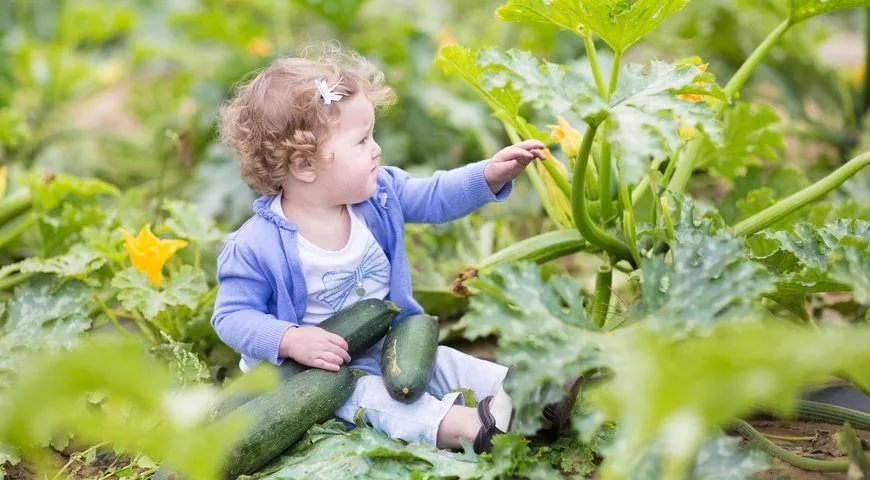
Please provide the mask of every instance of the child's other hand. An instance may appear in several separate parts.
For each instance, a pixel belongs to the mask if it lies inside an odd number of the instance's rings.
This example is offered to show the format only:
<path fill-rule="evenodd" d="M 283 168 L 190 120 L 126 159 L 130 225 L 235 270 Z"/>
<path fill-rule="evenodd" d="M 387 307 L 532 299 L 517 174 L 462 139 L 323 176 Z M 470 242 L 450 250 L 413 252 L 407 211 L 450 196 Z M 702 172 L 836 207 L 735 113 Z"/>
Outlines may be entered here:
<path fill-rule="evenodd" d="M 516 178 L 534 158 L 544 159 L 545 155 L 543 150 L 546 146 L 538 140 L 528 140 L 506 147 L 495 154 L 487 163 L 484 170 L 484 176 L 489 187 L 494 194 L 501 190 L 506 183 Z"/>
<path fill-rule="evenodd" d="M 350 362 L 351 358 L 347 352 L 348 346 L 345 340 L 340 336 L 315 326 L 302 326 L 288 329 L 282 338 L 279 348 L 279 356 L 290 358 L 301 364 L 326 370 L 337 371 L 342 364 Z"/>

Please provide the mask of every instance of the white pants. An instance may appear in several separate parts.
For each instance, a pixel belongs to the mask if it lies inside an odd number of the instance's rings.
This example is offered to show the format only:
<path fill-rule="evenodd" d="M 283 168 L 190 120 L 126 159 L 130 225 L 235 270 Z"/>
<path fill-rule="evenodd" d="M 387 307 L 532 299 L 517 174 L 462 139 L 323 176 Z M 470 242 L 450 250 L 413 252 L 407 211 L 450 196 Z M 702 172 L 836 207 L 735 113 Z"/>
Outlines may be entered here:
<path fill-rule="evenodd" d="M 436 442 L 438 427 L 453 404 L 464 404 L 463 394 L 454 391 L 460 387 L 467 388 L 473 392 L 477 400 L 493 395 L 498 391 L 508 371 L 507 367 L 474 357 L 449 347 L 439 345 L 437 349 L 435 366 L 426 389 L 422 396 L 412 403 L 405 403 L 392 399 L 387 392 L 380 374 L 379 362 L 381 342 L 354 361 L 349 366 L 366 371 L 368 375 L 359 378 L 351 396 L 333 415 L 351 424 L 358 409 L 364 408 L 366 421 L 389 436 L 410 442 L 420 439 L 434 446 Z"/>

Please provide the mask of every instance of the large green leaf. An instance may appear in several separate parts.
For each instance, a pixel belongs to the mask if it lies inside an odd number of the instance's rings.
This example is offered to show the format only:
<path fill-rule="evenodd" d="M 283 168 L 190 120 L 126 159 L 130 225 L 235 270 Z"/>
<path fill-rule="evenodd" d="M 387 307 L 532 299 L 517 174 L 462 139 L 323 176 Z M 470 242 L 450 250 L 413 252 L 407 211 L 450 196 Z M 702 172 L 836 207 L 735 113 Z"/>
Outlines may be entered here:
<path fill-rule="evenodd" d="M 578 11 L 582 23 L 598 35 L 615 51 L 623 52 L 654 29 L 662 22 L 685 6 L 688 0 L 574 0 L 578 5 Z M 553 3 L 571 3 L 573 0 L 553 0 Z"/>
<path fill-rule="evenodd" d="M 791 23 L 796 23 L 812 17 L 840 10 L 863 7 L 870 7 L 870 0 L 789 0 L 790 14 L 790 19 Z"/>
<path fill-rule="evenodd" d="M 663 157 L 671 155 L 682 141 L 679 135 L 680 127 L 685 125 L 703 130 L 717 145 L 721 143 L 721 126 L 715 114 L 706 102 L 694 102 L 683 99 L 680 95 L 691 91 L 720 96 L 722 91 L 713 82 L 708 86 L 700 86 L 695 83 L 700 77 L 709 80 L 709 74 L 702 73 L 694 65 L 677 65 L 653 59 L 648 66 L 628 64 L 623 67 L 617 88 L 612 97 L 610 123 L 607 133 L 621 167 L 620 180 L 625 184 L 636 183 L 647 171 L 650 157 Z"/>
<path fill-rule="evenodd" d="M 757 164 L 759 160 L 771 162 L 777 160 L 780 153 L 785 147 L 777 113 L 765 105 L 753 105 L 743 101 L 725 111 L 724 130 L 722 146 L 718 148 L 705 138 L 704 144 L 697 158 L 701 160 L 698 164 L 699 167 L 709 167 L 720 177 L 730 181 L 749 164 Z"/>
<path fill-rule="evenodd" d="M 457 75 L 468 83 L 486 102 L 494 112 L 494 116 L 510 125 L 519 132 L 529 131 L 533 137 L 542 140 L 546 140 L 548 135 L 539 133 L 534 127 L 519 116 L 519 110 L 522 104 L 521 96 L 518 92 L 506 86 L 495 86 L 485 83 L 483 78 L 486 70 L 478 64 L 478 52 L 459 46 L 449 46 L 440 50 L 439 54 L 435 61 L 445 73 Z"/>
<path fill-rule="evenodd" d="M 540 63 L 530 52 L 513 49 L 507 51 L 491 48 L 480 52 L 477 63 L 487 70 L 482 75 L 483 84 L 488 88 L 496 90 L 510 89 L 519 93 L 521 101 L 529 104 L 553 118 L 559 115 L 567 117 L 570 121 L 576 116 L 588 122 L 607 112 L 607 106 L 592 83 L 564 66 L 548 62 Z"/>
<path fill-rule="evenodd" d="M 501 20 L 522 23 L 540 23 L 553 25 L 583 35 L 588 34 L 588 31 L 584 29 L 582 24 L 583 18 L 579 2 L 558 0 L 553 1 L 541 0 L 509 0 L 496 10 L 496 17 Z"/>
<path fill-rule="evenodd" d="M 163 207 L 170 215 L 164 225 L 178 237 L 189 241 L 202 247 L 209 247 L 221 241 L 224 235 L 215 225 L 212 220 L 201 215 L 197 207 L 189 203 L 177 200 L 166 200 Z"/>
<path fill-rule="evenodd" d="M 46 258 L 30 257 L 20 262 L 3 267 L 0 271 L 0 278 L 4 277 L 12 272 L 31 273 L 50 273 L 62 277 L 77 279 L 95 286 L 99 286 L 99 280 L 88 275 L 105 265 L 106 259 L 100 253 L 77 243 L 68 253 L 54 257 Z"/>
<path fill-rule="evenodd" d="M 39 215 L 39 230 L 41 235 L 43 256 L 53 256 L 65 253 L 73 246 L 83 241 L 84 230 L 93 227 L 105 230 L 109 228 L 106 221 L 108 215 L 107 210 L 104 206 L 89 203 L 85 201 L 66 202 L 51 212 L 44 212 Z"/>
<path fill-rule="evenodd" d="M 645 328 L 627 328 L 614 333 L 610 341 L 601 345 L 601 356 L 608 360 L 613 376 L 599 388 L 586 391 L 587 398 L 618 426 L 617 437 L 599 473 L 603 480 L 626 478 L 659 441 L 666 465 L 674 468 L 663 478 L 683 478 L 699 448 L 707 438 L 729 423 L 732 418 L 747 414 L 760 407 L 788 413 L 802 388 L 826 381 L 829 375 L 847 370 L 865 378 L 870 372 L 870 351 L 865 347 L 870 340 L 870 329 L 853 327 L 826 330 L 804 329 L 779 321 L 734 323 L 720 324 L 706 336 L 678 342 L 658 331 Z"/>
<path fill-rule="evenodd" d="M 549 480 L 563 478 L 563 474 L 555 470 L 549 465 L 538 458 L 531 450 L 528 440 L 518 433 L 511 433 L 497 436 L 493 439 L 492 462 L 481 463 L 482 474 L 480 476 L 480 480 L 499 480 L 509 478 L 519 478 L 533 480 Z"/>
<path fill-rule="evenodd" d="M 35 174 L 30 178 L 30 187 L 34 197 L 34 204 L 42 210 L 47 211 L 54 209 L 70 196 L 82 199 L 103 195 L 111 195 L 116 196 L 120 193 L 117 188 L 110 184 L 100 180 L 91 178 L 80 178 L 62 174 L 40 177 Z"/>
<path fill-rule="evenodd" d="M 589 330 L 593 327 L 585 315 L 579 287 L 573 279 L 563 276 L 550 277 L 545 283 L 536 265 L 524 262 L 516 266 L 506 265 L 497 267 L 492 274 L 468 282 L 483 293 L 471 298 L 471 311 L 462 318 L 467 325 L 464 336 L 470 340 L 489 335 L 499 336 L 498 362 L 513 368 L 504 385 L 514 400 L 516 411 L 514 430 L 524 433 L 534 433 L 540 425 L 540 413 L 545 404 L 558 400 L 564 395 L 563 387 L 571 379 L 597 365 L 597 343 L 602 334 Z"/>
<path fill-rule="evenodd" d="M 676 232 L 676 242 L 671 246 L 673 263 L 667 263 L 665 254 L 642 260 L 642 296 L 640 301 L 632 305 L 633 316 L 643 318 L 646 324 L 680 334 L 707 330 L 719 322 L 743 319 L 761 295 L 772 290 L 774 281 L 763 265 L 749 260 L 749 252 L 742 240 L 725 231 L 716 231 L 711 221 L 704 220 L 697 224 L 693 217 L 694 209 L 690 201 L 682 201 Z"/>
<path fill-rule="evenodd" d="M 265 480 L 297 479 L 302 478 L 313 480 L 356 479 L 437 478 L 478 478 L 479 463 L 475 457 L 457 454 L 420 443 L 407 443 L 390 438 L 378 430 L 363 425 L 349 432 L 339 421 L 332 420 L 322 425 L 315 426 L 292 448 L 265 467 L 259 473 L 247 478 Z"/>
<path fill-rule="evenodd" d="M 852 289 L 859 303 L 868 303 L 867 288 L 870 283 L 870 272 L 866 267 L 870 253 L 867 242 L 870 237 L 870 222 L 852 219 L 843 219 L 820 228 L 806 223 L 798 223 L 791 232 L 763 230 L 750 238 L 755 259 L 764 264 L 777 276 L 777 292 L 803 296 L 807 294 Z"/>
<path fill-rule="evenodd" d="M 833 253 L 831 275 L 833 279 L 851 286 L 857 302 L 866 305 L 870 305 L 870 237 L 860 237 L 850 235 L 842 239 L 838 247 Z"/>
<path fill-rule="evenodd" d="M 516 91 L 519 96 L 515 104 L 528 103 L 548 117 L 564 116 L 570 121 L 580 119 L 590 123 L 608 117 L 607 135 L 620 166 L 620 180 L 625 183 L 636 183 L 648 170 L 650 158 L 669 156 L 682 141 L 678 131 L 685 125 L 701 129 L 714 141 L 721 139 L 721 128 L 711 108 L 704 102 L 687 101 L 679 96 L 689 92 L 702 92 L 708 95 L 721 96 L 721 89 L 709 81 L 712 77 L 692 65 L 680 65 L 654 60 L 647 66 L 632 64 L 624 66 L 617 89 L 609 106 L 599 94 L 591 81 L 565 66 L 547 62 L 541 63 L 528 52 L 517 50 L 502 51 L 497 49 L 488 49 L 480 53 L 476 61 L 485 68 L 480 77 L 486 89 L 497 91 Z M 704 85 L 698 85 L 699 78 L 706 80 Z"/>
<path fill-rule="evenodd" d="M 184 265 L 174 274 L 170 278 L 168 282 L 159 289 L 154 287 L 142 273 L 130 267 L 118 273 L 112 280 L 112 286 L 119 289 L 118 298 L 124 307 L 129 310 L 141 313 L 147 320 L 152 320 L 169 307 L 176 306 L 186 306 L 192 309 L 196 307 L 202 294 L 206 292 L 208 288 L 202 271 L 196 270 L 191 265 Z"/>
<path fill-rule="evenodd" d="M 0 391 L 6 388 L 22 367 L 30 352 L 49 352 L 66 349 L 75 345 L 79 334 L 89 328 L 91 324 L 88 313 L 91 302 L 91 288 L 78 281 L 67 281 L 59 284 L 49 276 L 39 276 L 15 289 L 13 299 L 9 301 L 7 309 L 7 319 L 0 338 Z"/>

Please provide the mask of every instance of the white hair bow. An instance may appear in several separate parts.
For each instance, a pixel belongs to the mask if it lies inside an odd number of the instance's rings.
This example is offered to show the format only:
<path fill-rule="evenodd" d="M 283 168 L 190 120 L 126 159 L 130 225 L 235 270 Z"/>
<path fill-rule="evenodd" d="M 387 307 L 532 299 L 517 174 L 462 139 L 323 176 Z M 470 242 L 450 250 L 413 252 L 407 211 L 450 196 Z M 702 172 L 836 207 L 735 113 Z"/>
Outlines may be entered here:
<path fill-rule="evenodd" d="M 333 102 L 338 102 L 345 93 L 337 92 L 333 90 L 337 87 L 341 80 L 339 80 L 333 87 L 329 87 L 325 81 L 316 79 L 315 78 L 314 82 L 316 86 L 325 105 L 329 105 Z"/>

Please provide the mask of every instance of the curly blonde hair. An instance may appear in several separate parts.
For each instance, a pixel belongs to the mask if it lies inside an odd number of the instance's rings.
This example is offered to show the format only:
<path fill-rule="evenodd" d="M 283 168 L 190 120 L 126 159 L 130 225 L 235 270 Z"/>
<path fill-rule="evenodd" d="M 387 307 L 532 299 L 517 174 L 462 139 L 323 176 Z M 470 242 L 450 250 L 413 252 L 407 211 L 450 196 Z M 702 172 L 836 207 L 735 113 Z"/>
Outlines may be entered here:
<path fill-rule="evenodd" d="M 384 83 L 384 74 L 373 64 L 361 56 L 343 48 L 336 41 L 303 49 L 300 57 L 277 58 L 251 80 L 238 86 L 234 96 L 220 108 L 219 127 L 221 140 L 233 151 L 240 164 L 243 180 L 260 195 L 274 195 L 280 192 L 293 164 L 306 162 L 317 166 L 322 144 L 327 140 L 331 125 L 340 112 L 341 101 L 326 106 L 322 100 L 314 81 L 323 80 L 338 93 L 344 94 L 346 98 L 362 92 L 381 110 L 394 102 L 394 91 Z M 314 58 L 302 58 L 314 51 Z"/>

